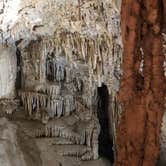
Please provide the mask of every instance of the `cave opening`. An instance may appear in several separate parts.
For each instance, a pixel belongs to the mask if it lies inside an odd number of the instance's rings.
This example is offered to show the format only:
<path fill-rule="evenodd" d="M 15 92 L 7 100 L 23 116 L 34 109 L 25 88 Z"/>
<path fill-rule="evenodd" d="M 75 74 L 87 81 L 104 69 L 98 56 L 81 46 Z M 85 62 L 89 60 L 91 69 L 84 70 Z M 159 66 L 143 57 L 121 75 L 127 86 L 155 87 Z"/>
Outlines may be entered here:
<path fill-rule="evenodd" d="M 109 94 L 108 89 L 106 85 L 102 84 L 102 86 L 100 87 L 98 87 L 98 94 L 99 98 L 98 105 L 98 110 L 97 112 L 101 129 L 99 137 L 99 155 L 107 159 L 112 163 L 114 162 L 113 144 L 113 139 L 110 132 L 109 127 Z"/>

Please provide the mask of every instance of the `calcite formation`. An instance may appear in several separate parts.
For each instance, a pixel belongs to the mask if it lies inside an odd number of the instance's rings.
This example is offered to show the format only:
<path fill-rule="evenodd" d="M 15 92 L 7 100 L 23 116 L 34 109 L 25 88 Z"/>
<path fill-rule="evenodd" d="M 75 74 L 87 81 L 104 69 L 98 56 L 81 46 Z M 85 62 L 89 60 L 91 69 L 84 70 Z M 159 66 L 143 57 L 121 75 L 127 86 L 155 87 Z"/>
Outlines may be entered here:
<path fill-rule="evenodd" d="M 115 161 L 115 165 L 126 166 L 132 165 L 133 166 L 141 165 L 150 166 L 155 165 L 159 156 L 159 151 L 161 148 L 160 159 L 164 161 L 165 151 L 165 123 L 164 104 L 166 67 L 165 56 L 165 24 L 166 3 L 161 0 L 121 0 L 107 0 L 0 0 L 0 93 L 0 117 L 5 117 L 18 127 L 18 138 L 23 149 L 24 154 L 27 161 L 33 160 L 37 163 L 30 162 L 28 166 L 34 164 L 41 166 L 50 165 L 67 166 L 71 165 L 73 166 L 84 165 L 81 160 L 97 160 L 88 162 L 85 164 L 93 163 L 97 166 L 100 162 L 100 158 L 99 150 L 101 145 L 99 135 L 109 130 L 110 138 L 113 142 L 113 148 Z M 108 130 L 102 130 L 109 123 Z M 28 156 L 26 150 L 32 152 Z M 108 119 L 108 122 L 100 122 Z M 105 110 L 109 112 L 104 115 Z M 73 157 L 70 160 L 67 156 Z M 103 116 L 108 116 L 104 120 Z M 121 85 L 119 82 L 121 77 Z M 75 159 L 79 158 L 79 162 Z M 102 89 L 105 88 L 107 92 Z"/>
<path fill-rule="evenodd" d="M 4 99 L 1 97 L 1 105 L 2 110 L 0 115 L 4 116 L 18 125 L 21 123 L 21 129 L 30 139 L 34 139 L 38 143 L 45 140 L 59 140 L 53 145 L 71 145 L 70 149 L 61 151 L 62 156 L 70 156 L 79 158 L 81 160 L 97 160 L 99 157 L 99 136 L 101 129 L 98 113 L 99 96 L 98 91 L 98 87 L 105 85 L 108 89 L 111 102 L 109 110 L 109 122 L 111 134 L 115 144 L 116 140 L 116 126 L 119 118 L 120 110 L 117 100 L 116 95 L 119 85 L 119 80 L 122 73 L 120 66 L 122 62 L 122 45 L 120 31 L 120 7 L 121 1 L 97 0 L 73 0 L 69 1 L 55 0 L 49 0 L 45 1 L 37 0 L 28 0 L 24 1 L 18 0 L 6 0 L 0 2 L 0 41 L 6 50 L 11 47 L 16 49 L 12 53 L 16 59 L 10 57 L 10 52 L 7 52 L 5 67 L 1 63 L 2 72 L 8 72 L 9 74 L 2 78 L 2 86 L 8 86 L 3 82 L 8 82 L 10 76 L 12 84 L 9 90 L 9 94 L 14 92 L 14 97 L 12 100 L 10 95 Z M 2 87 L 4 94 L 8 94 L 6 89 Z M 0 73 L 0 78 L 4 75 Z"/>

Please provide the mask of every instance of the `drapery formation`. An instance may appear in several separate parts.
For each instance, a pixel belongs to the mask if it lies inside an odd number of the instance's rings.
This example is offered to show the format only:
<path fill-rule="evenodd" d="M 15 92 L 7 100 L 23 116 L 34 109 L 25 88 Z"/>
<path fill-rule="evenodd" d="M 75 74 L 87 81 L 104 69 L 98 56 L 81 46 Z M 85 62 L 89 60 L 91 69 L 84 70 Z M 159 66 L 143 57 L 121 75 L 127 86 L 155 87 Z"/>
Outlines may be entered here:
<path fill-rule="evenodd" d="M 154 166 L 158 158 L 160 143 L 160 131 L 164 109 L 165 81 L 163 64 L 164 62 L 164 56 L 162 50 L 162 33 L 164 25 L 164 8 L 166 2 L 161 0 L 122 0 L 121 16 L 122 36 L 124 47 L 124 59 L 122 67 L 123 69 L 123 75 L 121 81 L 121 85 L 118 97 L 121 103 L 123 112 L 117 131 L 117 157 L 115 163 L 116 166 Z"/>

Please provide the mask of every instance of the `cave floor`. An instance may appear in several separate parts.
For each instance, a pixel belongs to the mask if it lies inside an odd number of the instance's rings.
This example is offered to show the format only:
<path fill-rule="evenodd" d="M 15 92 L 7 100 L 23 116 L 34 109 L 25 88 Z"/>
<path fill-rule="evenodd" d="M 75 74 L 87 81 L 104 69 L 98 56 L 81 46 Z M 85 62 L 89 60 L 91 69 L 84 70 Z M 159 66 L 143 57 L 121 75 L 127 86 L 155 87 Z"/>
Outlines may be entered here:
<path fill-rule="evenodd" d="M 28 119 L 25 114 L 24 111 L 17 111 L 12 115 L 7 115 L 6 117 L 9 121 L 11 123 L 16 125 L 18 129 L 17 132 L 17 138 L 23 154 L 25 162 L 27 166 L 111 166 L 110 162 L 106 159 L 99 157 L 99 160 L 83 161 L 76 157 L 72 157 L 64 156 L 62 154 L 65 150 L 69 151 L 69 149 L 77 148 L 81 148 L 77 146 L 79 145 L 59 145 L 55 144 L 59 141 L 62 142 L 62 139 L 57 137 L 45 137 L 37 138 L 33 136 L 33 128 L 40 127 L 41 123 L 37 121 L 32 120 L 28 120 Z"/>

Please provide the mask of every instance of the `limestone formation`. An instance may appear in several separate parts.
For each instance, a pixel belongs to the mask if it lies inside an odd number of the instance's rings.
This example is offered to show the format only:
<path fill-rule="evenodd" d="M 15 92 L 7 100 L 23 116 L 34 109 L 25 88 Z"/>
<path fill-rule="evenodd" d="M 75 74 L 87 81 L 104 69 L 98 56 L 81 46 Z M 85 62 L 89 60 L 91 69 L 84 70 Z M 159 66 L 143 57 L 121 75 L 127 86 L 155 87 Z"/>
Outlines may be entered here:
<path fill-rule="evenodd" d="M 140 165 L 151 166 L 158 162 L 164 164 L 165 148 L 165 117 L 164 108 L 166 65 L 165 57 L 166 53 L 166 36 L 165 32 L 166 14 L 166 4 L 164 0 L 41 0 L 0 0 L 0 117 L 6 118 L 5 124 L 11 123 L 18 129 L 13 131 L 20 147 L 19 152 L 23 153 L 25 161 L 19 159 L 23 166 L 57 166 L 110 165 L 103 162 L 103 156 L 115 161 L 115 165 L 126 166 L 130 165 L 135 166 Z M 110 149 L 103 149 L 102 145 L 108 143 L 110 140 L 112 144 Z M 106 157 L 102 152 L 107 153 Z"/>
<path fill-rule="evenodd" d="M 119 80 L 122 73 L 121 69 L 122 57 L 122 45 L 120 31 L 120 7 L 121 1 L 95 0 L 70 0 L 72 1 L 52 0 L 45 1 L 37 0 L 28 0 L 24 1 L 18 0 L 2 0 L 0 3 L 0 38 L 2 54 L 0 57 L 0 67 L 1 71 L 0 76 L 1 83 L 0 84 L 2 90 L 0 92 L 1 102 L 0 100 L 1 111 L 0 116 L 7 118 L 17 125 L 21 127 L 21 131 L 31 139 L 35 139 L 37 144 L 41 142 L 53 140 L 54 144 L 52 147 L 60 145 L 64 146 L 71 145 L 70 149 L 63 149 L 59 158 L 68 158 L 64 156 L 72 156 L 72 158 L 78 158 L 81 160 L 94 160 L 99 161 L 99 136 L 101 129 L 99 121 L 98 112 L 99 97 L 98 88 L 106 85 L 112 100 L 110 107 L 110 124 L 111 132 L 115 144 L 116 134 L 116 126 L 120 115 L 120 111 L 116 97 L 119 85 Z M 43 162 L 47 161 L 44 156 Z"/>

